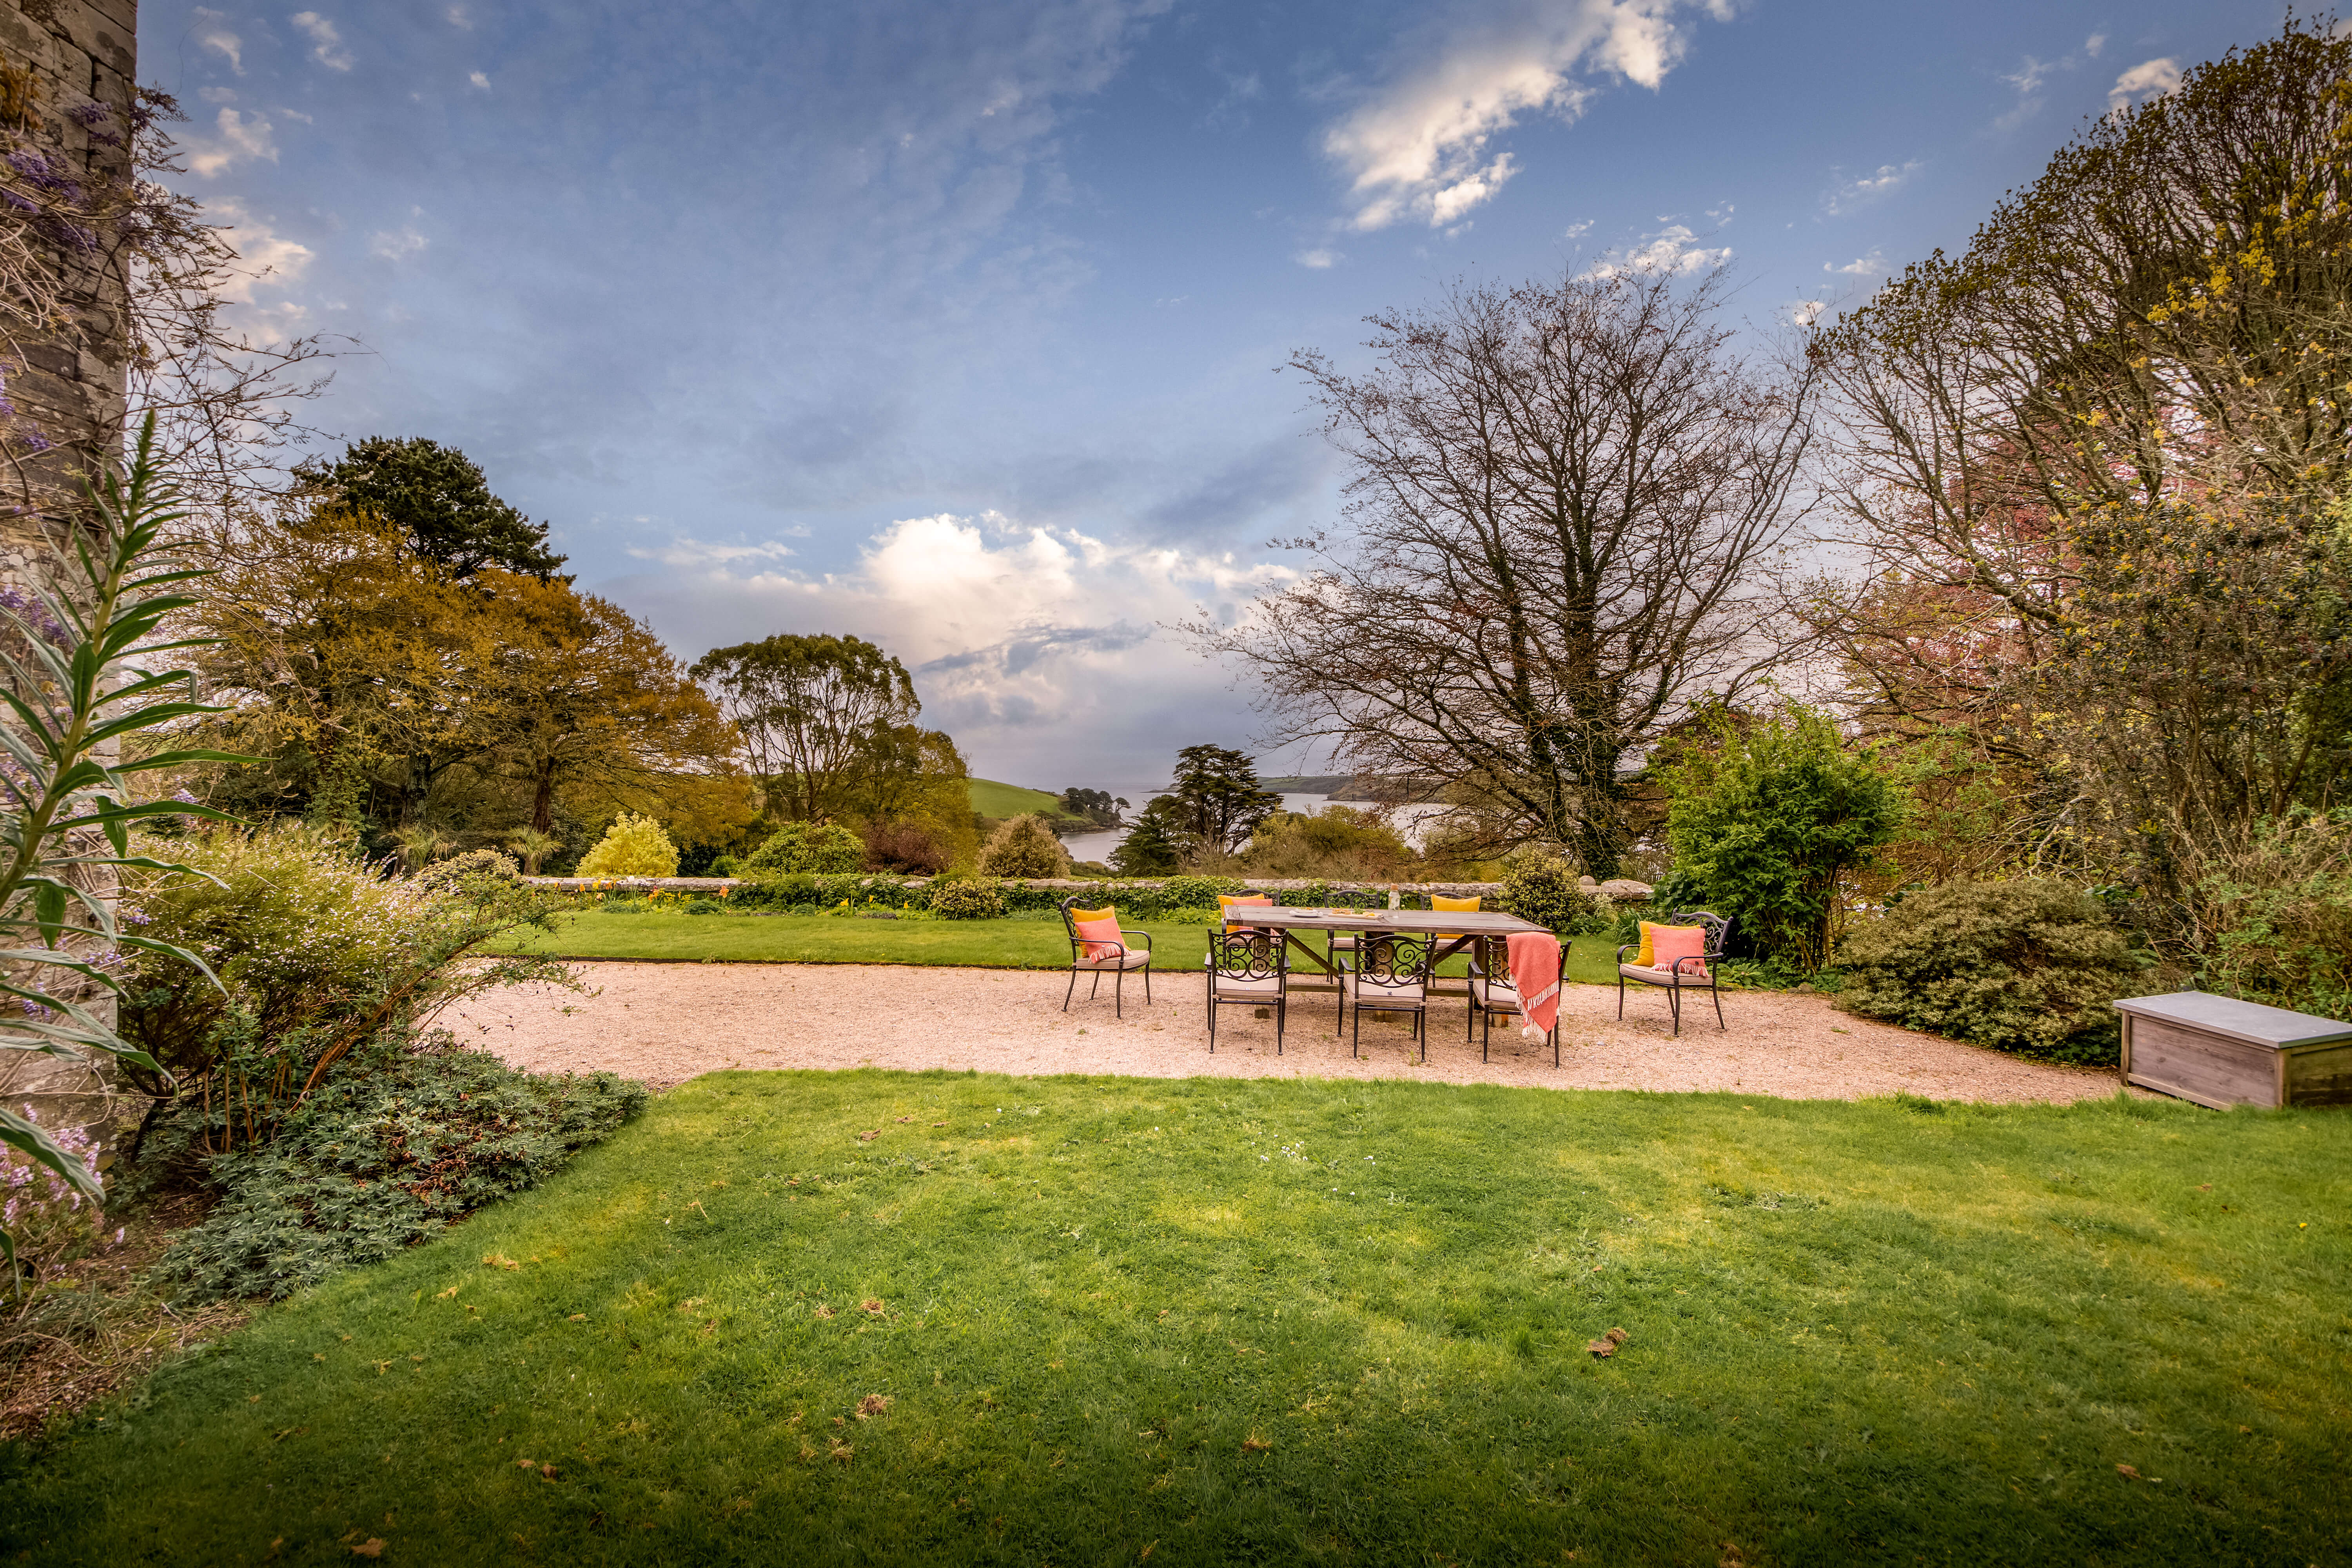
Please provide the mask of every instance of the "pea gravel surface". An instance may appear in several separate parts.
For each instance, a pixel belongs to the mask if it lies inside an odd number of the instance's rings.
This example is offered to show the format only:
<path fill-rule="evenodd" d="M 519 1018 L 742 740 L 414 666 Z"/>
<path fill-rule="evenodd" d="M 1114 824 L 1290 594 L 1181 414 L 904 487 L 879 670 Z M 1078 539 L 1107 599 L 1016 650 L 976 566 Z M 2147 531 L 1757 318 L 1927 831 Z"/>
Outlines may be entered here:
<path fill-rule="evenodd" d="M 711 1070 L 781 1068 L 972 1069 L 1017 1075 L 1095 1074 L 1423 1079 L 1557 1088 L 1740 1092 L 1799 1099 L 1858 1099 L 1906 1093 L 1954 1101 L 2067 1101 L 2115 1093 L 2114 1071 L 2049 1065 L 1842 1014 L 1816 994 L 1726 993 L 1722 1030 L 1704 996 L 1685 1000 L 1684 1034 L 1674 1037 L 1664 993 L 1629 988 L 1622 1023 L 1613 986 L 1570 985 L 1563 990 L 1560 1062 L 1498 1017 L 1487 1060 L 1465 1035 L 1465 1001 L 1442 996 L 1431 1011 L 1427 1060 L 1422 1062 L 1404 1022 L 1364 1019 L 1360 1057 L 1335 1029 L 1336 1002 L 1331 993 L 1294 993 L 1279 1055 L 1274 1022 L 1241 1006 L 1223 1008 L 1213 1055 L 1198 973 L 1156 973 L 1150 1004 L 1131 976 L 1122 1018 L 1115 1016 L 1109 984 L 1090 1001 L 1084 978 L 1066 1014 L 1062 1007 L 1067 974 L 976 968 L 757 963 L 584 963 L 575 965 L 583 991 L 530 985 L 489 993 L 442 1016 L 441 1025 L 518 1066 L 539 1071 L 611 1070 L 664 1089 Z"/>

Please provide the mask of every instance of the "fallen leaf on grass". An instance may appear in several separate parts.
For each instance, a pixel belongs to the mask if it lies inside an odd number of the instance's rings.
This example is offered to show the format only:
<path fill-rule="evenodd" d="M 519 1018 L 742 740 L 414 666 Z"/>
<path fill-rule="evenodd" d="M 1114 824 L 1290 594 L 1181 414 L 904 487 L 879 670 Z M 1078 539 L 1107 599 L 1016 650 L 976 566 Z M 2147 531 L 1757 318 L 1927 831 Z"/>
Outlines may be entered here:
<path fill-rule="evenodd" d="M 1269 1441 L 1254 1434 L 1244 1439 L 1242 1448 L 1244 1453 L 1262 1453 L 1270 1451 L 1272 1446 Z"/>
<path fill-rule="evenodd" d="M 307 1426 L 298 1426 L 279 1431 L 273 1438 L 273 1442 L 282 1441 L 289 1436 L 295 1435 L 307 1431 Z"/>
<path fill-rule="evenodd" d="M 1630 1337 L 1622 1328 L 1612 1327 L 1603 1337 L 1589 1342 L 1586 1348 L 1596 1358 L 1608 1358 L 1614 1354 L 1618 1347 Z"/>
<path fill-rule="evenodd" d="M 436 1295 L 436 1300 L 446 1300 L 456 1296 L 461 1287 L 454 1285 Z"/>
<path fill-rule="evenodd" d="M 931 1124 L 934 1128 L 944 1128 L 950 1124 L 945 1121 L 941 1121 Z"/>
<path fill-rule="evenodd" d="M 579 1322 L 587 1321 L 587 1315 L 583 1313 L 572 1313 L 567 1318 L 566 1321 Z"/>
<path fill-rule="evenodd" d="M 2119 1463 L 2116 1467 L 2118 1473 L 2126 1479 L 2134 1480 L 2148 1480 L 2155 1485 L 2155 1478 L 2143 1478 L 2133 1465 Z"/>
<path fill-rule="evenodd" d="M 383 1540 L 377 1538 L 371 1538 L 364 1542 L 352 1545 L 350 1549 L 354 1555 L 374 1558 L 380 1558 L 386 1543 Z"/>
<path fill-rule="evenodd" d="M 521 1266 L 519 1262 L 502 1254 L 495 1253 L 483 1255 L 482 1265 L 509 1270 L 519 1269 Z"/>
<path fill-rule="evenodd" d="M 869 1299 L 861 1302 L 861 1309 L 870 1315 L 877 1316 L 884 1315 L 885 1304 L 880 1300 Z"/>
<path fill-rule="evenodd" d="M 830 1458 L 845 1466 L 851 1463 L 854 1451 L 853 1446 L 836 1443 L 830 1452 Z"/>
<path fill-rule="evenodd" d="M 855 1412 L 860 1420 L 864 1420 L 884 1413 L 893 1402 L 892 1396 L 872 1394 L 862 1397 Z"/>
<path fill-rule="evenodd" d="M 901 1116 L 896 1120 L 901 1123 L 910 1122 L 912 1120 L 912 1116 Z"/>
<path fill-rule="evenodd" d="M 820 1320 L 830 1320 L 835 1316 L 835 1310 L 827 1305 L 820 1304 L 814 1310 L 814 1315 Z"/>
<path fill-rule="evenodd" d="M 1155 1540 L 1141 1549 L 1139 1554 L 1139 1562 L 1148 1561 L 1150 1557 L 1158 1543 L 1157 1537 Z"/>
<path fill-rule="evenodd" d="M 858 1142 L 870 1142 L 880 1135 L 880 1129 L 860 1132 L 856 1136 Z"/>
<path fill-rule="evenodd" d="M 538 1462 L 526 1457 L 516 1461 L 519 1468 L 527 1470 L 538 1468 Z"/>

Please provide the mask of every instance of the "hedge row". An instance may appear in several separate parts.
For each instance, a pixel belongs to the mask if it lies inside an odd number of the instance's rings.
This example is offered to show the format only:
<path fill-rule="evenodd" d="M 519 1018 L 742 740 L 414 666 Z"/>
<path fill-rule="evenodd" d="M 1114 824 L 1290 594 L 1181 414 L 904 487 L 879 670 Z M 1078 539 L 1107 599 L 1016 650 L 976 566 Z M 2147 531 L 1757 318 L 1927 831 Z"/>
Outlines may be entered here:
<path fill-rule="evenodd" d="M 1236 893 L 1251 884 L 1238 879 L 1181 876 L 1156 882 L 1103 881 L 1047 886 L 1015 881 L 910 879 L 883 875 L 788 875 L 739 879 L 727 888 L 722 907 L 754 909 L 863 907 L 929 909 L 935 889 L 992 888 L 1005 912 L 1051 910 L 1073 896 L 1082 909 L 1115 906 L 1124 918 L 1148 921 L 1178 911 L 1214 908 L 1217 895 Z M 1350 889 L 1345 885 L 1316 882 L 1267 890 L 1279 906 L 1324 907 L 1338 904 L 1385 905 L 1385 889 Z M 609 900 L 633 900 L 654 891 L 721 904 L 716 881 L 708 889 L 616 887 L 594 890 Z M 1427 891 L 1400 889 L 1402 908 L 1430 909 Z"/>

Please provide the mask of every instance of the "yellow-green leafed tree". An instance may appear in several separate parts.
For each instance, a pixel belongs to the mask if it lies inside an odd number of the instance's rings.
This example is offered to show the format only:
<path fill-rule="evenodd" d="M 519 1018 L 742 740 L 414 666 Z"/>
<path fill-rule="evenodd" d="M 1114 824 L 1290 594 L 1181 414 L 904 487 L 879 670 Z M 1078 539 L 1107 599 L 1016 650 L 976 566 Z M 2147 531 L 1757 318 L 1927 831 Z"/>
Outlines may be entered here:
<path fill-rule="evenodd" d="M 669 877 L 677 875 L 679 858 L 677 849 L 658 822 L 651 817 L 625 812 L 581 860 L 574 874 L 584 877 Z"/>

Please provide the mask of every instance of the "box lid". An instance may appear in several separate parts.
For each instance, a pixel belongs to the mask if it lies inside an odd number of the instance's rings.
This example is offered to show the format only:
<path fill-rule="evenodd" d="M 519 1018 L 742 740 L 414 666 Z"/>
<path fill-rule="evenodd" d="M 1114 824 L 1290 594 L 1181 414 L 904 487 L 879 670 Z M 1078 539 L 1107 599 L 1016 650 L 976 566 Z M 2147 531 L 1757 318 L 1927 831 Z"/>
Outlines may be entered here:
<path fill-rule="evenodd" d="M 2119 1000 L 2113 1005 L 2118 1011 L 2219 1034 L 2237 1040 L 2282 1049 L 2352 1038 L 2352 1024 L 2197 991 L 2187 992 Z"/>

